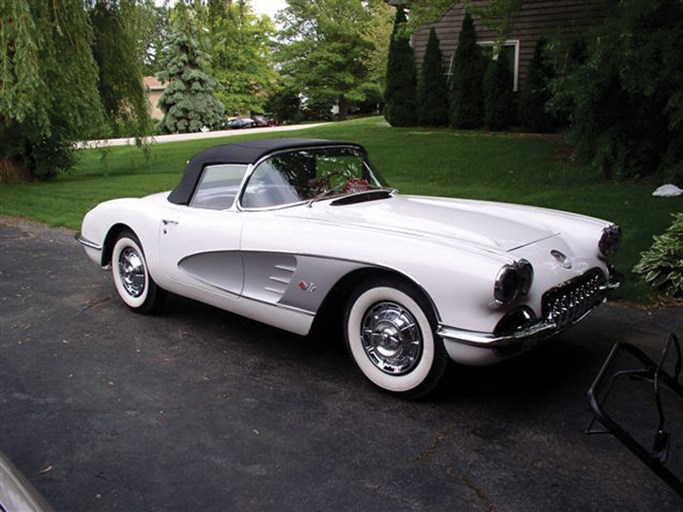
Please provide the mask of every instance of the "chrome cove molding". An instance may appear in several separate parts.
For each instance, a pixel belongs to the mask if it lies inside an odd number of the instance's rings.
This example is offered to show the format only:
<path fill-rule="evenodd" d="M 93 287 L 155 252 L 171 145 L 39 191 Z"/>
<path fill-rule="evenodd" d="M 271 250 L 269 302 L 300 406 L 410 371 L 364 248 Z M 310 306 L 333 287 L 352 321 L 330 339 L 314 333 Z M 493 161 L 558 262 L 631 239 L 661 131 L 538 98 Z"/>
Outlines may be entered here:
<path fill-rule="evenodd" d="M 178 263 L 178 267 L 190 278 L 211 287 L 217 291 L 257 302 L 296 310 L 308 314 L 315 314 L 330 291 L 343 276 L 359 268 L 368 268 L 367 264 L 339 259 L 271 252 L 241 251 L 217 251 L 196 254 L 185 257 Z"/>

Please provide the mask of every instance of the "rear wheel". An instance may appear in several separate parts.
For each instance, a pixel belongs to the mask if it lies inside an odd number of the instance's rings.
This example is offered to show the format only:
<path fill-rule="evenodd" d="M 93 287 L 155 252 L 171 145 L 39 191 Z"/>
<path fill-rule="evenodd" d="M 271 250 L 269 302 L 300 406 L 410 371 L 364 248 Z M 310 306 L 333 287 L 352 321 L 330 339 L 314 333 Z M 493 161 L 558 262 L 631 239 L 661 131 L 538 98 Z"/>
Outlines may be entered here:
<path fill-rule="evenodd" d="M 448 359 L 442 340 L 435 335 L 436 321 L 431 306 L 424 296 L 414 287 L 396 279 L 386 278 L 375 278 L 364 283 L 356 289 L 348 301 L 345 318 L 345 333 L 348 348 L 355 363 L 362 373 L 373 383 L 386 391 L 409 398 L 418 398 L 428 393 L 437 385 L 444 373 Z"/>
<path fill-rule="evenodd" d="M 126 230 L 119 235 L 114 246 L 112 254 L 112 269 L 114 285 L 120 298 L 131 310 L 143 314 L 152 313 L 160 307 L 166 295 L 165 291 L 159 287 L 150 276 L 142 246 L 138 238 L 132 231 Z"/>

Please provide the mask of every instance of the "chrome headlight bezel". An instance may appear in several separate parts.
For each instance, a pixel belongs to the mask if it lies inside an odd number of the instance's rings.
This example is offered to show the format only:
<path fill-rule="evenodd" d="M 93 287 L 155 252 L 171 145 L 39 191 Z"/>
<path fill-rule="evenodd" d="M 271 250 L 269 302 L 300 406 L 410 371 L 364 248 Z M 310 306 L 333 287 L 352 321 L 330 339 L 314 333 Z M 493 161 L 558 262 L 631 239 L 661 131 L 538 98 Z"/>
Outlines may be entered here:
<path fill-rule="evenodd" d="M 609 225 L 603 229 L 598 245 L 598 248 L 602 257 L 607 258 L 616 252 L 619 248 L 621 244 L 622 235 L 620 226 L 614 225 Z"/>
<path fill-rule="evenodd" d="M 526 260 L 522 259 L 511 264 L 504 265 L 498 272 L 494 285 L 494 300 L 497 305 L 501 306 L 513 303 L 519 298 L 528 295 L 533 283 L 533 278 L 534 274 L 532 265 Z"/>

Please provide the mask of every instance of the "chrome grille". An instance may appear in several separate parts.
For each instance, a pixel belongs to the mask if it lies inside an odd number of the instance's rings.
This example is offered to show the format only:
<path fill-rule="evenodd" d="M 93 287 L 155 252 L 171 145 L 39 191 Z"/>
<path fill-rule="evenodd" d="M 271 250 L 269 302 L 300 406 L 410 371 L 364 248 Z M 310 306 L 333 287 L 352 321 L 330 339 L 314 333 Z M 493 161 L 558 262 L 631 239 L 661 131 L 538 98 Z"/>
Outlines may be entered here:
<path fill-rule="evenodd" d="M 605 293 L 601 287 L 606 282 L 601 270 L 595 269 L 585 274 L 547 292 L 543 295 L 543 312 L 544 318 L 554 321 L 560 328 L 568 327 L 580 319 L 588 312 L 603 301 Z"/>

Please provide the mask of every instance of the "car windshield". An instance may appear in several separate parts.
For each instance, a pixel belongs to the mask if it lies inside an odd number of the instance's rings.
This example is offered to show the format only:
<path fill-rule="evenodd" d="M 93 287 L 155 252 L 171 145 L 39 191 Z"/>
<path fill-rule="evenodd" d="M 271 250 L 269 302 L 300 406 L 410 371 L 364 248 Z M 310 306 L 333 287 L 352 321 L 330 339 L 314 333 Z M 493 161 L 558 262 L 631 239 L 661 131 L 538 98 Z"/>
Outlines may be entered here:
<path fill-rule="evenodd" d="M 324 198 L 386 188 L 386 183 L 370 168 L 364 154 L 355 147 L 335 147 L 300 150 L 278 153 L 260 162 L 249 179 L 241 199 L 242 206 L 246 208 L 266 208 L 294 204 Z"/>

